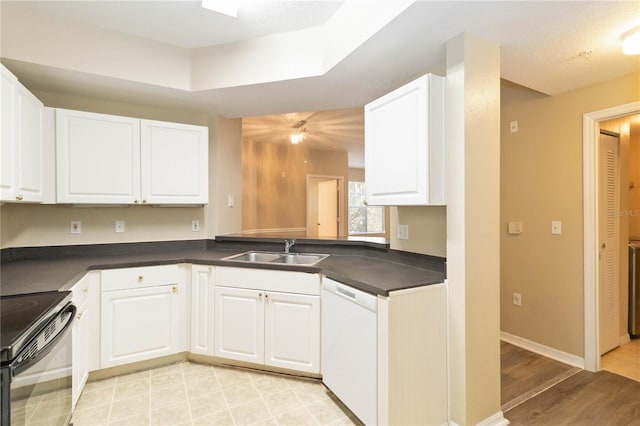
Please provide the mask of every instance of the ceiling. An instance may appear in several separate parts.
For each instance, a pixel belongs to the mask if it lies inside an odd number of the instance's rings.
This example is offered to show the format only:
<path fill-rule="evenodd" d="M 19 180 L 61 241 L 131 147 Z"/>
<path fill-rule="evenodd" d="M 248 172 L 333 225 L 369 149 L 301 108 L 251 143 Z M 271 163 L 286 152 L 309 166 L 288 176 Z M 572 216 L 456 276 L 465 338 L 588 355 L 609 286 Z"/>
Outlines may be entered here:
<path fill-rule="evenodd" d="M 241 1 L 238 20 L 202 9 L 199 1 L 39 1 L 0 2 L 2 21 L 2 61 L 30 90 L 53 91 L 114 101 L 209 112 L 229 117 L 267 116 L 245 120 L 252 137 L 273 133 L 273 126 L 279 121 L 285 130 L 291 121 L 309 114 L 296 111 L 327 111 L 314 116 L 317 128 L 332 128 L 335 115 L 331 110 L 359 110 L 366 103 L 428 71 L 444 74 L 445 48 L 447 41 L 466 31 L 501 45 L 501 74 L 504 79 L 546 95 L 554 95 L 614 78 L 640 69 L 640 57 L 624 56 L 620 50 L 620 35 L 640 23 L 640 2 L 634 1 L 387 1 L 370 0 L 366 7 L 395 8 L 383 24 L 373 29 L 367 19 L 352 19 L 342 23 L 363 37 L 346 47 L 350 40 L 337 40 L 334 46 L 302 42 L 290 44 L 297 34 L 301 40 L 307 29 L 326 30 L 327 39 L 331 37 L 330 27 L 353 1 Z M 21 53 L 27 49 L 6 49 L 28 42 L 29 37 L 18 37 L 10 32 L 19 11 L 21 17 L 36 14 L 48 22 L 57 20 L 66 27 L 80 25 L 117 36 L 118 34 L 167 46 L 178 56 L 193 60 L 194 55 L 215 49 L 216 59 L 204 73 L 212 74 L 231 67 L 238 53 L 286 40 L 279 48 L 294 58 L 299 57 L 299 68 L 304 69 L 313 59 L 312 54 L 338 48 L 349 49 L 334 62 L 322 69 L 285 76 L 266 76 L 275 67 L 266 65 L 268 58 L 253 62 L 256 73 L 265 73 L 265 79 L 257 78 L 250 83 L 238 83 L 192 89 L 166 85 L 150 80 L 154 73 L 142 72 L 142 77 L 130 78 L 118 75 L 117 67 L 97 67 L 90 72 L 65 65 L 66 51 L 56 57 L 46 49 L 28 57 Z M 362 136 L 341 128 L 341 135 L 315 142 L 334 147 L 341 141 L 353 146 L 362 145 Z M 64 47 L 72 53 L 74 45 Z"/>

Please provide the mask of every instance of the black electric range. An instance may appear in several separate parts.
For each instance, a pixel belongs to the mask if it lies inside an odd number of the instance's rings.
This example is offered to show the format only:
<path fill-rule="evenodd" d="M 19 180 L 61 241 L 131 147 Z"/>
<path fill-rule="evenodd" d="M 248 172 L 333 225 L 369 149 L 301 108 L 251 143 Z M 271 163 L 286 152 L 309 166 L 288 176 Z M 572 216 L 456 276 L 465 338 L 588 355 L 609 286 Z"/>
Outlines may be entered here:
<path fill-rule="evenodd" d="M 71 391 L 70 380 L 72 364 L 71 347 L 71 327 L 75 318 L 76 308 L 71 301 L 71 292 L 49 292 L 0 297 L 0 426 L 10 426 L 13 420 L 16 424 L 38 421 L 45 423 L 67 424 L 71 414 Z M 47 416 L 53 412 L 45 407 L 32 413 L 24 408 L 34 404 L 45 396 L 56 396 L 60 410 L 55 411 L 56 418 Z"/>
<path fill-rule="evenodd" d="M 71 292 L 55 292 L 48 292 L 0 297 L 0 362 L 4 364 L 13 360 L 21 351 L 59 311 L 63 306 L 70 302 Z"/>

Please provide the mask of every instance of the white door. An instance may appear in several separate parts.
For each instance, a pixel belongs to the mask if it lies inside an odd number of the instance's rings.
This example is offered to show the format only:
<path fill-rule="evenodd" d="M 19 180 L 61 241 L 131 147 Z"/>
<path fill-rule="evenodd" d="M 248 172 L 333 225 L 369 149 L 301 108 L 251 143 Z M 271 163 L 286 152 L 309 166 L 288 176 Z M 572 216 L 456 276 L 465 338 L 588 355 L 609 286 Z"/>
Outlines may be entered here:
<path fill-rule="evenodd" d="M 89 372 L 88 362 L 89 350 L 89 321 L 88 314 L 89 304 L 87 301 L 83 306 L 79 307 L 72 330 L 73 336 L 72 347 L 72 401 L 74 410 L 83 389 L 87 381 Z"/>
<path fill-rule="evenodd" d="M 214 344 L 216 356 L 255 363 L 264 363 L 264 292 L 259 290 L 250 290 L 217 286 L 215 292 L 214 325 L 215 329 Z"/>
<path fill-rule="evenodd" d="M 323 237 L 334 237 L 338 236 L 338 180 L 326 180 L 318 183 L 318 236 Z"/>
<path fill-rule="evenodd" d="M 56 109 L 57 202 L 62 203 L 132 204 L 141 203 L 140 194 L 140 120 L 132 118 L 60 109 Z"/>
<path fill-rule="evenodd" d="M 16 117 L 17 162 L 17 171 L 16 192 L 22 201 L 42 201 L 43 195 L 43 160 L 42 156 L 43 142 L 43 116 L 44 106 L 41 101 L 28 91 L 21 84 L 17 83 L 16 92 Z"/>
<path fill-rule="evenodd" d="M 182 330 L 181 326 L 183 322 L 180 316 L 180 308 L 178 286 L 166 285 L 127 290 L 109 291 L 102 293 L 101 338 L 101 368 L 105 368 L 177 353 L 179 334 Z"/>
<path fill-rule="evenodd" d="M 201 265 L 193 265 L 192 269 L 191 290 L 192 294 L 191 307 L 191 352 L 198 354 L 212 356 L 214 355 L 214 321 L 213 317 L 214 309 L 214 278 L 213 267 Z"/>
<path fill-rule="evenodd" d="M 162 204 L 178 203 L 183 204 L 206 204 L 208 200 L 208 127 L 147 120 L 141 120 L 141 187 L 143 203 Z"/>
<path fill-rule="evenodd" d="M 267 292 L 265 302 L 265 364 L 273 366 L 314 373 L 320 373 L 320 297 L 316 296 L 274 292 Z"/>
<path fill-rule="evenodd" d="M 599 210 L 599 242 L 600 246 L 599 261 L 599 289 L 598 293 L 599 307 L 599 336 L 600 354 L 606 353 L 619 345 L 619 300 L 618 296 L 619 278 L 619 214 L 620 210 L 619 201 L 619 142 L 618 137 L 601 133 L 599 139 Z"/>
<path fill-rule="evenodd" d="M 0 107 L 1 124 L 0 131 L 0 185 L 1 195 L 0 199 L 5 200 L 13 200 L 15 196 L 15 179 L 14 171 L 16 158 L 15 127 L 14 117 L 15 113 L 14 92 L 16 86 L 17 80 L 4 66 L 0 66 L 1 70 L 1 81 L 0 94 L 1 98 Z"/>

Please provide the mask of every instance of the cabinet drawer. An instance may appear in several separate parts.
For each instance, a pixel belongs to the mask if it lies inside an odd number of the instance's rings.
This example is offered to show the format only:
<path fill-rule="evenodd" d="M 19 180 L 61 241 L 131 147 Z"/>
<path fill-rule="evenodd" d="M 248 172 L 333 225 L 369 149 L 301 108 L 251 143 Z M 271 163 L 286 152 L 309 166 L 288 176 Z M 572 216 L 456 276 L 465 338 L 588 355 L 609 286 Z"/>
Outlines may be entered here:
<path fill-rule="evenodd" d="M 154 266 L 104 270 L 101 273 L 102 285 L 102 291 L 108 291 L 126 289 L 150 287 L 162 285 L 177 284 L 179 281 L 178 265 L 163 265 L 161 266 Z"/>
<path fill-rule="evenodd" d="M 319 275 L 310 273 L 246 268 L 222 267 L 215 268 L 215 284 L 230 287 L 291 293 L 315 295 L 320 295 L 320 279 Z"/>

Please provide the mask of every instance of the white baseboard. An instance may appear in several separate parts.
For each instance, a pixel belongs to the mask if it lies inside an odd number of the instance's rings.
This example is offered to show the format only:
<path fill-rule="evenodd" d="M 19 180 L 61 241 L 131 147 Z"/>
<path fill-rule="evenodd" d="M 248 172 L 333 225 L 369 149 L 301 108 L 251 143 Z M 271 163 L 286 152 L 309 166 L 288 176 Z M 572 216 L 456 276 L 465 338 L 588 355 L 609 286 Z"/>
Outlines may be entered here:
<path fill-rule="evenodd" d="M 564 363 L 566 364 L 584 369 L 585 363 L 584 358 L 573 355 L 538 343 L 524 338 L 501 331 L 501 340 L 519 347 L 526 349 L 530 351 Z"/>
<path fill-rule="evenodd" d="M 621 336 L 620 335 L 619 341 L 619 345 L 622 346 L 630 342 L 630 336 L 627 332 L 625 335 Z"/>
<path fill-rule="evenodd" d="M 506 426 L 510 424 L 509 420 L 505 418 L 502 411 L 500 411 L 492 415 L 479 422 L 476 426 Z M 452 421 L 449 421 L 449 426 L 459 426 L 458 424 Z"/>

